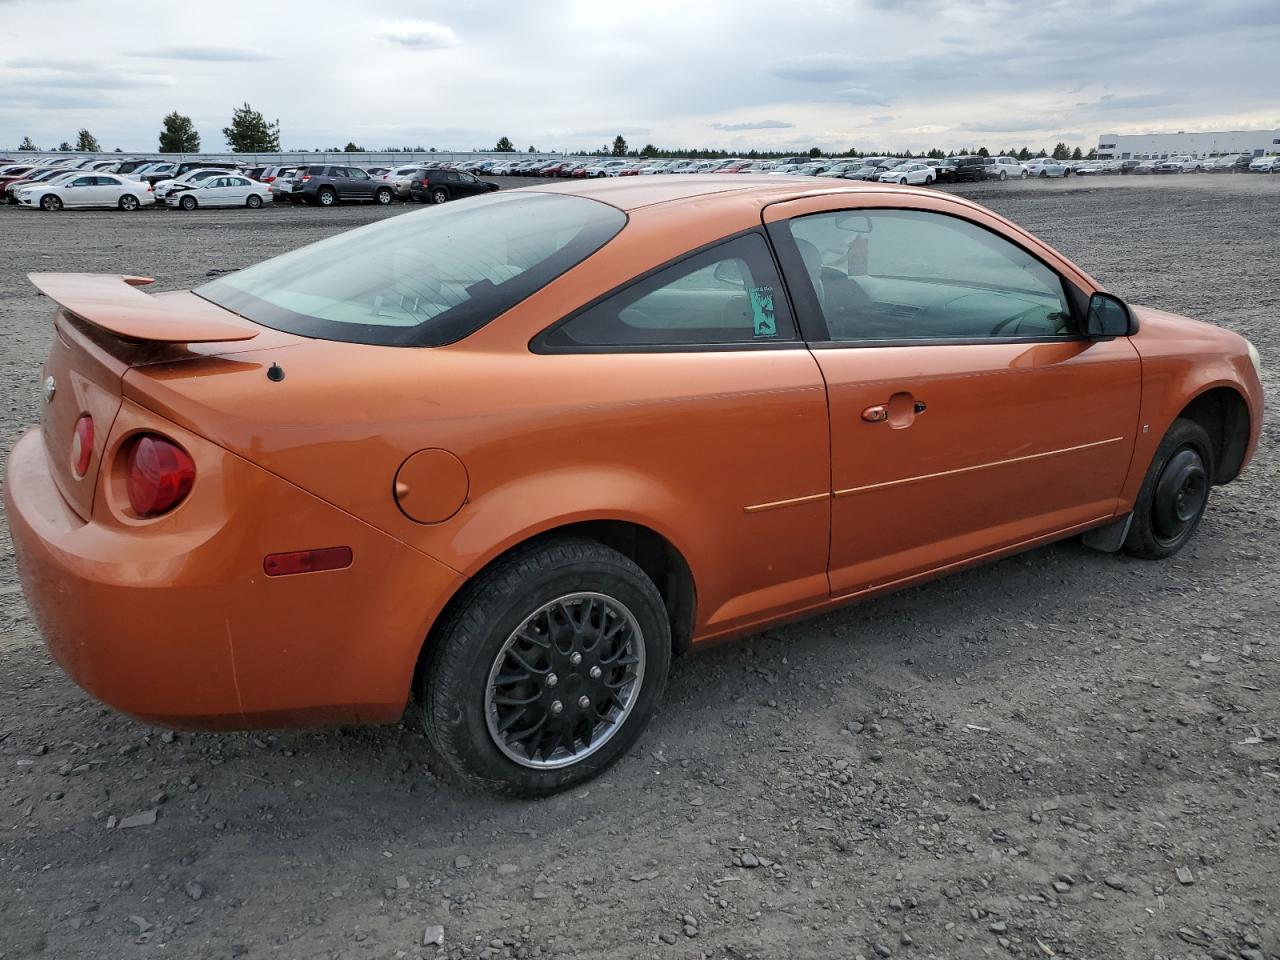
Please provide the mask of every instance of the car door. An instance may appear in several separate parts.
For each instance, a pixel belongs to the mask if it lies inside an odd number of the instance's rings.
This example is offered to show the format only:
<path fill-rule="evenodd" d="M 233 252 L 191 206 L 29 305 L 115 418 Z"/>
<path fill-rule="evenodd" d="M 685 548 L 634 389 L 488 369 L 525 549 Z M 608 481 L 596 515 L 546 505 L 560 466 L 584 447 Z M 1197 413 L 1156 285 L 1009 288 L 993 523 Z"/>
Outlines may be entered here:
<path fill-rule="evenodd" d="M 770 205 L 765 212 L 802 325 L 829 389 L 832 452 L 830 581 L 835 596 L 852 595 L 1088 526 L 1114 516 L 1134 445 L 1140 390 L 1140 361 L 1128 338 L 1096 340 L 1077 335 L 1088 281 L 1046 249 L 981 211 L 959 211 L 944 201 L 903 196 L 892 209 L 875 208 L 873 199 L 821 197 Z"/>
<path fill-rule="evenodd" d="M 699 531 L 706 531 L 714 555 L 698 558 L 706 573 L 698 585 L 698 633 L 715 634 L 822 602 L 829 594 L 827 579 L 829 468 L 825 392 L 818 366 L 798 335 L 763 232 L 752 231 L 691 253 L 628 284 L 534 337 L 533 348 L 553 370 L 559 367 L 588 383 L 594 377 L 631 397 L 623 410 L 601 401 L 600 412 L 579 439 L 586 450 L 617 434 L 611 418 L 636 426 L 660 420 L 665 425 L 633 445 L 617 468 L 621 483 L 633 465 L 662 480 Z M 706 481 L 707 444 L 718 452 L 713 484 Z"/>
<path fill-rule="evenodd" d="M 233 206 L 243 206 L 252 188 L 251 180 L 241 176 L 230 176 L 225 178 L 224 188 L 226 200 L 224 205 Z"/>
<path fill-rule="evenodd" d="M 353 167 L 347 169 L 348 178 L 348 196 L 358 199 L 367 199 L 373 196 L 374 181 L 367 171 Z"/>
<path fill-rule="evenodd" d="M 459 179 L 458 188 L 459 195 L 472 195 L 487 192 L 485 185 L 476 177 L 468 173 L 463 172 L 458 174 Z"/>

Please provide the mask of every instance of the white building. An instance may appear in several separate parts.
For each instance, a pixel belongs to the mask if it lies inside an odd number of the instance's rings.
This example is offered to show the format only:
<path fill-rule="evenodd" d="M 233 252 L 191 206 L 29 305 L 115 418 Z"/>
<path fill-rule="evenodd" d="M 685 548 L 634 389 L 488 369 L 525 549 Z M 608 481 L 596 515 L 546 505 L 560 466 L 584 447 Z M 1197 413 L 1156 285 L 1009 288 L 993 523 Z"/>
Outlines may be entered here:
<path fill-rule="evenodd" d="M 1164 134 L 1120 135 L 1108 133 L 1100 136 L 1097 148 L 1098 159 L 1160 159 L 1177 155 L 1200 157 L 1240 154 L 1260 156 L 1280 153 L 1280 129 L 1265 130 L 1194 133 L 1183 132 Z"/>

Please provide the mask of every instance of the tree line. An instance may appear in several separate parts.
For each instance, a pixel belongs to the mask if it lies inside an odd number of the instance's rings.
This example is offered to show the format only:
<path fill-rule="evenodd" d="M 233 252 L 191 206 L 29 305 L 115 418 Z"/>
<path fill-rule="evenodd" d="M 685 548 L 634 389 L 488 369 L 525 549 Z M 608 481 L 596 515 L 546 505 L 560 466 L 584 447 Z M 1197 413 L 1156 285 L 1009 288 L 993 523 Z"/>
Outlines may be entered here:
<path fill-rule="evenodd" d="M 936 147 L 915 155 L 910 151 L 862 151 L 852 147 L 843 152 L 825 152 L 815 146 L 806 152 L 811 158 L 850 158 L 884 155 L 941 159 L 962 155 L 1011 156 L 1023 161 L 1046 156 L 1061 160 L 1093 159 L 1097 152 L 1093 148 L 1085 155 L 1079 147 L 1071 148 L 1064 142 L 1058 142 L 1050 152 L 1042 148 L 1034 152 L 1027 146 L 991 152 L 985 145 L 946 151 Z M 752 149 L 744 153 L 715 148 L 670 148 L 647 144 L 638 149 L 632 149 L 620 133 L 613 142 L 592 150 L 575 151 L 578 155 L 647 158 L 722 159 L 735 156 L 751 159 L 772 159 L 794 155 L 795 151 L 763 150 Z M 228 146 L 234 153 L 275 153 L 281 151 L 279 121 L 270 122 L 246 102 L 234 110 L 230 123 L 222 132 Z M 199 153 L 202 140 L 190 117 L 174 111 L 163 118 L 159 139 L 159 153 Z M 86 129 L 80 129 L 74 146 L 65 141 L 57 147 L 58 151 L 101 152 L 99 141 Z M 476 152 L 515 153 L 517 149 L 510 137 L 502 136 L 488 152 L 482 148 Z M 331 147 L 327 152 L 365 152 L 365 148 L 349 140 L 344 147 Z M 434 147 L 428 151 L 420 146 L 386 148 L 377 152 L 437 152 Z M 30 152 L 40 151 L 28 135 L 17 149 Z M 526 152 L 538 153 L 531 144 Z"/>

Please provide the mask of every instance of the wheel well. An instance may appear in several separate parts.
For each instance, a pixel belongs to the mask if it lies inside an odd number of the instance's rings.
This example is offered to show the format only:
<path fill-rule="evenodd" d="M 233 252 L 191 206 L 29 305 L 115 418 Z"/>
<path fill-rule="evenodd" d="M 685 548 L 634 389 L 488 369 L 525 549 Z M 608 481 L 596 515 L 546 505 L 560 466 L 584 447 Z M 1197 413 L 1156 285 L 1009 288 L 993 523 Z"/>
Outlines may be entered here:
<path fill-rule="evenodd" d="M 692 641 L 696 596 L 692 574 L 683 556 L 668 540 L 649 528 L 626 521 L 600 520 L 569 524 L 546 531 L 514 545 L 492 560 L 468 579 L 468 585 L 513 552 L 533 544 L 568 536 L 594 540 L 617 551 L 635 562 L 654 583 L 664 602 L 671 627 L 673 653 L 678 655 L 688 649 Z M 436 630 L 447 620 L 452 607 L 467 593 L 465 584 L 454 593 L 433 624 L 418 656 L 411 695 L 416 696 L 424 669 L 435 646 L 434 635 Z"/>
<path fill-rule="evenodd" d="M 1236 478 L 1240 470 L 1250 437 L 1250 422 L 1247 404 L 1241 395 L 1231 387 L 1217 387 L 1200 394 L 1180 412 L 1179 417 L 1194 421 L 1204 428 L 1212 441 L 1215 467 L 1213 480 L 1215 484 L 1225 484 Z"/>

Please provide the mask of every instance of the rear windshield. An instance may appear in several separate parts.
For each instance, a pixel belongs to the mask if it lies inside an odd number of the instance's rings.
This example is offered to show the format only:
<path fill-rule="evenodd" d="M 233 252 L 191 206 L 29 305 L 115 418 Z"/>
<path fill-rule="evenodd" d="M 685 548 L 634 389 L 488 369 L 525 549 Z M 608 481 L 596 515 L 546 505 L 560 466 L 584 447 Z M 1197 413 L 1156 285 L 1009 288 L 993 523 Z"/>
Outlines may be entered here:
<path fill-rule="evenodd" d="M 194 290 L 197 295 L 264 326 L 308 337 L 369 344 L 439 347 L 467 336 L 595 252 L 622 229 L 627 219 L 619 209 L 593 200 L 565 195 L 514 192 L 494 194 L 427 208 L 344 233 L 218 279 Z"/>

